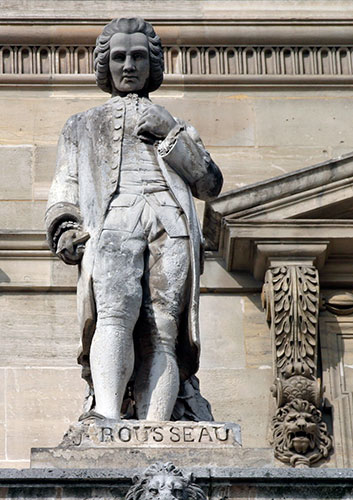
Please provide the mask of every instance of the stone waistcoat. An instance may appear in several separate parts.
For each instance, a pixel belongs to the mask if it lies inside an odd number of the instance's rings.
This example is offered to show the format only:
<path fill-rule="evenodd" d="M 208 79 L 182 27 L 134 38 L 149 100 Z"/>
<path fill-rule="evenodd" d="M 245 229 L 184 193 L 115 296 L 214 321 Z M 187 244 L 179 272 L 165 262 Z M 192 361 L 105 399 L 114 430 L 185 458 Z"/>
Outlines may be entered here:
<path fill-rule="evenodd" d="M 138 220 L 142 212 L 144 204 L 140 203 L 142 198 L 150 205 L 170 237 L 187 237 L 188 233 L 185 219 L 179 206 L 171 193 L 158 163 L 154 145 L 140 139 L 136 134 L 136 128 L 142 113 L 152 104 L 148 99 L 139 97 L 135 94 L 129 94 L 124 98 L 125 104 L 125 121 L 123 134 L 119 184 L 118 188 L 111 201 L 110 208 L 117 207 L 131 207 L 131 219 Z"/>

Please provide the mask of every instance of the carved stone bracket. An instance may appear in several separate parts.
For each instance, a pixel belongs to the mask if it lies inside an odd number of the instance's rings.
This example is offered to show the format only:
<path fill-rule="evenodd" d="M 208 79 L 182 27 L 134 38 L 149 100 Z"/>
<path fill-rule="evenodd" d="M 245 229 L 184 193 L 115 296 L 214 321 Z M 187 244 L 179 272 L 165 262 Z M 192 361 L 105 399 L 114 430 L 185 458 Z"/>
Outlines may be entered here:
<path fill-rule="evenodd" d="M 275 379 L 272 391 L 277 403 L 277 409 L 272 421 L 272 440 L 276 458 L 293 466 L 307 467 L 327 456 L 332 446 L 331 439 L 328 434 L 326 424 L 322 422 L 322 416 L 320 411 L 322 392 L 320 381 L 317 377 L 318 318 L 319 310 L 319 279 L 317 267 L 311 265 L 281 265 L 267 269 L 262 295 L 263 303 L 272 332 L 274 357 Z"/>

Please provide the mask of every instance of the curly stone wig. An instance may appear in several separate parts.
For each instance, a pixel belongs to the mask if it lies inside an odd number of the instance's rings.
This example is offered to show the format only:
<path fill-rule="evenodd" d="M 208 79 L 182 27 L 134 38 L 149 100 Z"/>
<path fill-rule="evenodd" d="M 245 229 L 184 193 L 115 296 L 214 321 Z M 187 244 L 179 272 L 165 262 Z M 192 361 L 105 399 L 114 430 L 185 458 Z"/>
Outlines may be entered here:
<path fill-rule="evenodd" d="M 157 89 L 161 84 L 163 80 L 164 61 L 163 56 L 163 51 L 160 38 L 155 32 L 151 24 L 138 17 L 134 18 L 123 18 L 115 19 L 106 25 L 96 41 L 96 47 L 94 51 L 94 66 L 97 84 L 104 92 L 112 93 L 113 89 L 109 67 L 110 47 L 110 41 L 113 35 L 117 33 L 121 33 L 132 34 L 138 32 L 145 34 L 147 38 L 149 47 L 150 67 L 150 74 L 146 91 L 151 92 Z"/>

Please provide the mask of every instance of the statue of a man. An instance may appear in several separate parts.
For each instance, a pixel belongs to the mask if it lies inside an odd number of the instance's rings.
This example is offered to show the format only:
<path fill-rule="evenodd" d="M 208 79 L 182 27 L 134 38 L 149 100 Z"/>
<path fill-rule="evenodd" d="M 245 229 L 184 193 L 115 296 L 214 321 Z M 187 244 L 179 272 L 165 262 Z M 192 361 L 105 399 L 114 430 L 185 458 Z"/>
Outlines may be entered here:
<path fill-rule="evenodd" d="M 82 343 L 78 359 L 83 367 L 83 376 L 91 386 L 91 414 L 119 420 L 126 390 L 133 384 L 133 399 L 135 403 L 135 418 L 151 420 L 169 420 L 175 406 L 180 385 L 197 371 L 199 354 L 198 317 L 199 283 L 202 236 L 193 201 L 192 195 L 204 200 L 217 196 L 222 186 L 222 175 L 205 149 L 195 129 L 172 115 L 164 108 L 151 102 L 147 96 L 161 85 L 163 77 L 163 54 L 160 40 L 150 24 L 139 18 L 120 18 L 109 23 L 98 38 L 94 56 L 97 86 L 113 95 L 107 103 L 70 117 L 63 129 L 58 146 L 57 168 L 49 197 L 46 219 L 49 244 L 65 263 L 79 265 L 78 293 L 78 310 L 82 336 Z"/>

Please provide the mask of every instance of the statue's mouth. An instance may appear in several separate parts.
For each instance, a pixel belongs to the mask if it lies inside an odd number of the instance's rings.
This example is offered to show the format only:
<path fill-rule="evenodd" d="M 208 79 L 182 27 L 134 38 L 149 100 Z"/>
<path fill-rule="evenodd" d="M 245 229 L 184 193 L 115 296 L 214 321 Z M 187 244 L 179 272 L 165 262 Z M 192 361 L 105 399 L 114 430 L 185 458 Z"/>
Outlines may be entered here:
<path fill-rule="evenodd" d="M 297 453 L 301 453 L 302 454 L 306 453 L 309 447 L 313 449 L 313 437 L 305 432 L 303 431 L 296 431 L 298 432 L 293 432 L 289 433 L 289 439 L 291 443 L 291 447 L 294 448 Z"/>

